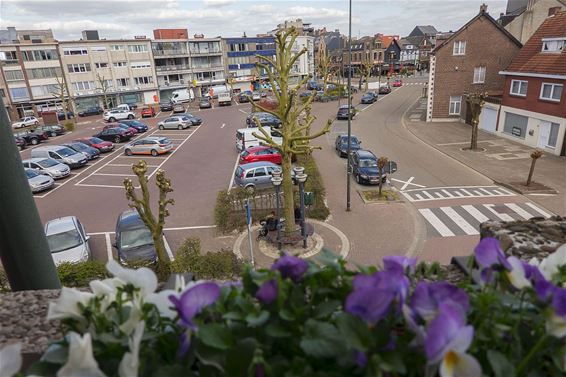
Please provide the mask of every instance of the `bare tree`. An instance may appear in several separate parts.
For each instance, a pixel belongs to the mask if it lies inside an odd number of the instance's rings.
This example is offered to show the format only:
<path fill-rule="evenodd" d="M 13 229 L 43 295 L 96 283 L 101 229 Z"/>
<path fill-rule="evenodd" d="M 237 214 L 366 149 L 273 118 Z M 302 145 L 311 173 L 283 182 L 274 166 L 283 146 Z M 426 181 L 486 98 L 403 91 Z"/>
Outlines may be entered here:
<path fill-rule="evenodd" d="M 331 73 L 330 69 L 331 67 L 331 62 L 330 57 L 326 55 L 327 54 L 323 52 L 317 68 L 318 74 L 320 76 L 323 78 L 323 90 L 325 95 L 326 95 L 327 87 L 328 80 Z"/>
<path fill-rule="evenodd" d="M 282 145 L 275 143 L 268 132 L 264 128 L 258 118 L 254 119 L 260 131 L 252 134 L 264 143 L 278 150 L 282 156 L 282 172 L 283 182 L 282 186 L 284 201 L 285 233 L 288 235 L 295 231 L 294 204 L 293 185 L 291 172 L 293 155 L 309 154 L 315 149 L 322 149 L 319 147 L 310 145 L 310 141 L 329 132 L 332 120 L 328 120 L 322 130 L 310 134 L 310 127 L 316 118 L 309 112 L 314 97 L 310 96 L 303 104 L 300 100 L 299 93 L 301 88 L 310 78 L 306 77 L 293 86 L 289 84 L 290 73 L 294 64 L 307 50 L 305 48 L 296 54 L 291 53 L 294 43 L 299 34 L 295 27 L 276 33 L 276 59 L 264 56 L 257 55 L 260 62 L 256 64 L 266 72 L 273 87 L 276 83 L 279 88 L 273 91 L 277 104 L 275 108 L 270 108 L 256 102 L 252 102 L 254 111 L 268 112 L 281 120 Z"/>
<path fill-rule="evenodd" d="M 65 123 L 67 123 L 69 119 L 68 115 L 69 109 L 69 104 L 70 94 L 66 83 L 64 79 L 57 76 L 55 79 L 57 83 L 55 86 L 55 91 L 51 93 L 61 102 L 61 106 L 63 110 L 64 114 Z"/>
<path fill-rule="evenodd" d="M 137 177 L 139 182 L 142 195 L 140 199 L 134 187 L 132 180 L 128 178 L 124 179 L 123 183 L 126 191 L 126 197 L 129 202 L 129 206 L 136 209 L 140 217 L 151 233 L 158 259 L 157 269 L 157 273 L 160 280 L 165 280 L 168 276 L 170 272 L 170 260 L 166 250 L 163 235 L 163 230 L 166 217 L 170 215 L 167 206 L 174 204 L 174 200 L 167 198 L 168 194 L 173 191 L 170 179 L 166 178 L 164 170 L 158 170 L 156 174 L 156 184 L 159 190 L 158 212 L 157 217 L 154 215 L 151 207 L 147 173 L 147 164 L 143 159 L 137 163 L 132 165 L 132 170 Z"/>
<path fill-rule="evenodd" d="M 389 161 L 387 157 L 380 157 L 377 162 L 379 174 L 379 197 L 383 196 L 382 195 L 382 188 L 383 180 L 382 178 L 385 166 L 387 166 L 387 165 Z"/>
<path fill-rule="evenodd" d="M 368 87 L 369 77 L 371 75 L 371 71 L 373 67 L 373 63 L 369 60 L 368 56 L 362 63 L 360 71 L 361 74 L 365 79 L 364 91 L 366 92 L 368 91 Z"/>
<path fill-rule="evenodd" d="M 472 134 L 471 139 L 470 150 L 477 150 L 478 134 L 478 130 L 479 120 L 483 106 L 487 97 L 487 93 L 471 93 L 466 95 L 466 102 L 470 109 L 471 113 L 471 118 Z"/>
<path fill-rule="evenodd" d="M 536 150 L 532 152 L 530 156 L 532 160 L 526 184 L 526 186 L 530 186 L 532 179 L 536 162 L 541 156 L 542 158 L 543 152 L 540 150 Z"/>
<path fill-rule="evenodd" d="M 110 87 L 107 80 L 106 80 L 104 76 L 102 76 L 98 73 L 97 72 L 96 77 L 99 85 L 99 89 L 101 90 L 103 97 L 103 108 L 106 110 L 108 108 L 108 104 L 107 93 Z"/>

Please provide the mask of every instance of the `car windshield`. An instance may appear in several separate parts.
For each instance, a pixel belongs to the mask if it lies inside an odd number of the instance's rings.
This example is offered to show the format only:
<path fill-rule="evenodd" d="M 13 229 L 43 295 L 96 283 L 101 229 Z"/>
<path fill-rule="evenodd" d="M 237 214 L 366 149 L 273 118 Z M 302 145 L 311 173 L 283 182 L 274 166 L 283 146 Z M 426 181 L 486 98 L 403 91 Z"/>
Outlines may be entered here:
<path fill-rule="evenodd" d="M 88 140 L 92 143 L 97 144 L 103 143 L 103 140 L 95 137 L 91 138 Z"/>
<path fill-rule="evenodd" d="M 369 168 L 372 167 L 377 167 L 377 161 L 373 159 L 361 159 L 359 165 L 361 167 Z"/>
<path fill-rule="evenodd" d="M 358 144 L 358 140 L 357 137 L 352 136 L 351 138 L 350 136 L 351 144 Z M 341 139 L 341 143 L 343 144 L 347 144 L 348 142 L 348 137 L 344 137 Z"/>
<path fill-rule="evenodd" d="M 26 170 L 26 174 L 28 179 L 30 179 L 38 176 L 39 174 L 31 170 Z"/>
<path fill-rule="evenodd" d="M 238 167 L 235 173 L 235 176 L 241 176 L 243 174 L 244 170 L 241 166 L 238 166 Z"/>
<path fill-rule="evenodd" d="M 250 152 L 246 150 L 241 153 L 241 157 L 247 157 L 250 153 Z"/>
<path fill-rule="evenodd" d="M 36 162 L 38 165 L 44 168 L 48 168 L 59 164 L 58 162 L 53 159 L 49 159 L 51 158 L 47 159 L 46 159 L 39 161 Z"/>
<path fill-rule="evenodd" d="M 166 138 L 161 138 L 159 139 L 158 140 L 159 144 L 166 144 L 170 143 L 170 140 Z"/>
<path fill-rule="evenodd" d="M 88 146 L 84 145 L 86 144 L 78 143 L 74 143 L 70 146 L 74 149 L 77 149 L 81 151 L 89 149 L 88 148 Z"/>
<path fill-rule="evenodd" d="M 50 250 L 53 253 L 61 252 L 81 245 L 82 241 L 81 237 L 79 233 L 75 228 L 66 232 L 54 234 L 47 236 L 47 239 Z"/>
<path fill-rule="evenodd" d="M 58 150 L 57 151 L 58 154 L 64 157 L 68 157 L 73 155 L 77 153 L 77 152 L 69 148 L 65 147 Z"/>
<path fill-rule="evenodd" d="M 120 249 L 130 249 L 142 246 L 149 245 L 153 245 L 153 241 L 150 230 L 145 227 L 141 228 L 127 230 L 122 232 L 120 236 Z"/>

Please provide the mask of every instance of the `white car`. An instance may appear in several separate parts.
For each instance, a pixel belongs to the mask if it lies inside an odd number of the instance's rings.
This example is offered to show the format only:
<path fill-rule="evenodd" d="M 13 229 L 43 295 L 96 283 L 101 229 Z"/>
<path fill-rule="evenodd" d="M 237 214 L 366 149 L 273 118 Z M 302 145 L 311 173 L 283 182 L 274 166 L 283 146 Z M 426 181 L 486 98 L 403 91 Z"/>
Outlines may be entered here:
<path fill-rule="evenodd" d="M 17 129 L 15 128 L 20 128 L 35 125 L 39 125 L 39 120 L 34 116 L 29 116 L 23 118 L 19 121 L 12 124 L 12 128 Z"/>
<path fill-rule="evenodd" d="M 122 109 L 113 109 L 104 113 L 103 118 L 106 121 L 110 122 L 114 122 L 117 120 L 133 119 L 135 118 L 135 114 L 131 111 Z"/>
<path fill-rule="evenodd" d="M 56 265 L 65 262 L 75 263 L 89 260 L 91 254 L 89 244 L 89 236 L 87 236 L 83 226 L 75 216 L 69 216 L 65 217 L 59 218 L 50 221 L 45 224 L 45 232 L 52 257 Z"/>
<path fill-rule="evenodd" d="M 259 92 L 255 92 L 255 90 L 252 95 L 252 99 L 253 101 L 257 101 L 261 100 L 261 96 Z"/>

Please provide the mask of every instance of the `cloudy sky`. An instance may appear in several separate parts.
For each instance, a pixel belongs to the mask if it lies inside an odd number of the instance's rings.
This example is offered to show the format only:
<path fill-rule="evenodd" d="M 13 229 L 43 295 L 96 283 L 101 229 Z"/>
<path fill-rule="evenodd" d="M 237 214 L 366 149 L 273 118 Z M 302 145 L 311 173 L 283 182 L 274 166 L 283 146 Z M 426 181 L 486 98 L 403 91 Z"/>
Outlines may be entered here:
<path fill-rule="evenodd" d="M 248 36 L 267 32 L 283 21 L 301 18 L 316 28 L 324 26 L 331 30 L 338 29 L 346 35 L 348 31 L 348 0 L 327 1 L 319 0 L 286 1 L 212 0 L 190 1 L 180 0 L 0 0 L 0 27 L 14 26 L 19 29 L 40 29 L 51 28 L 58 39 L 79 39 L 81 30 L 97 29 L 102 38 L 126 38 L 138 35 L 152 36 L 153 28 L 188 28 L 189 34 L 202 33 L 206 36 L 239 36 L 246 32 Z M 378 33 L 406 35 L 417 25 L 433 24 L 440 31 L 456 30 L 477 13 L 481 3 L 487 3 L 489 12 L 496 18 L 504 10 L 506 1 L 442 0 L 353 0 L 352 23 L 352 36 L 372 35 Z"/>

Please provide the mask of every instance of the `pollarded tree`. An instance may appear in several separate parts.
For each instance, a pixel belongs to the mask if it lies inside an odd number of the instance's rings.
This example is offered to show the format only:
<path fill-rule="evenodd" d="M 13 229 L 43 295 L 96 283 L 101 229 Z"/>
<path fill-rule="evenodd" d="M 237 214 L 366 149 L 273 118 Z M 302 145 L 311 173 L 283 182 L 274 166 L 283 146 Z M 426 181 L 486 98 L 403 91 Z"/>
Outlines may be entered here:
<path fill-rule="evenodd" d="M 331 62 L 330 57 L 325 54 L 327 53 L 323 53 L 322 55 L 321 53 L 321 60 L 319 61 L 318 68 L 318 73 L 323 79 L 323 90 L 325 95 L 326 95 L 327 89 L 327 84 L 329 77 L 331 73 Z"/>
<path fill-rule="evenodd" d="M 104 110 L 108 109 L 108 101 L 107 94 L 109 90 L 109 85 L 108 80 L 105 79 L 105 76 L 101 75 L 97 73 L 96 77 L 99 85 L 99 88 L 103 96 L 103 108 Z"/>
<path fill-rule="evenodd" d="M 54 86 L 54 90 L 51 94 L 55 97 L 61 102 L 61 106 L 64 113 L 64 119 L 66 123 L 69 119 L 68 114 L 71 108 L 72 110 L 70 93 L 66 81 L 61 77 L 55 77 L 56 83 Z"/>
<path fill-rule="evenodd" d="M 311 133 L 310 128 L 316 118 L 309 112 L 314 96 L 310 96 L 304 103 L 300 100 L 299 93 L 300 89 L 310 78 L 306 77 L 297 84 L 289 84 L 290 71 L 299 58 L 306 52 L 306 48 L 295 54 L 291 52 L 295 41 L 299 34 L 295 28 L 276 33 L 276 59 L 258 55 L 258 70 L 263 69 L 267 74 L 274 92 L 277 104 L 272 109 L 256 102 L 252 102 L 254 111 L 260 111 L 269 113 L 281 119 L 281 127 L 279 131 L 282 136 L 282 145 L 275 143 L 268 132 L 262 127 L 259 119 L 255 118 L 255 122 L 260 130 L 252 134 L 264 143 L 278 150 L 282 157 L 282 175 L 283 179 L 282 188 L 284 199 L 285 232 L 288 236 L 295 231 L 294 202 L 292 174 L 292 155 L 309 154 L 315 149 L 322 149 L 319 147 L 310 145 L 310 141 L 323 135 L 330 131 L 331 119 L 319 132 Z"/>
<path fill-rule="evenodd" d="M 470 108 L 471 114 L 471 119 L 472 133 L 470 146 L 470 150 L 476 150 L 477 148 L 479 119 L 481 114 L 482 108 L 484 104 L 487 97 L 487 93 L 471 93 L 466 95 L 466 100 L 467 104 Z"/>
<path fill-rule="evenodd" d="M 363 77 L 365 80 L 364 91 L 367 92 L 368 90 L 368 85 L 369 77 L 371 73 L 373 67 L 373 63 L 369 60 L 369 56 L 367 59 L 363 61 L 361 67 L 360 72 Z"/>

